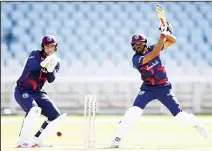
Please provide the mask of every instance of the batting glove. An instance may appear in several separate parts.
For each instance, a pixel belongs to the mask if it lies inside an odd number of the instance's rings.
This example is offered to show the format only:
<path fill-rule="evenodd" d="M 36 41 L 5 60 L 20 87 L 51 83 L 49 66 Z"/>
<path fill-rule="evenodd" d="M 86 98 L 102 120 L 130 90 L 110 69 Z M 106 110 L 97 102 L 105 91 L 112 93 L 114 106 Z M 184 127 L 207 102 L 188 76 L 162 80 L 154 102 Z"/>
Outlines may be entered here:
<path fill-rule="evenodd" d="M 168 30 L 170 33 L 171 35 L 173 32 L 173 28 L 171 24 L 172 23 L 168 23 L 167 21 Z M 160 24 L 159 30 L 161 31 L 161 27 L 162 28 Z"/>
<path fill-rule="evenodd" d="M 172 24 L 167 22 L 168 28 L 168 32 L 169 30 L 171 35 L 173 33 L 173 29 Z"/>
<path fill-rule="evenodd" d="M 164 26 L 164 28 L 162 25 L 161 30 L 161 34 L 163 34 L 165 36 L 170 35 L 170 31 L 168 31 L 168 26 Z"/>

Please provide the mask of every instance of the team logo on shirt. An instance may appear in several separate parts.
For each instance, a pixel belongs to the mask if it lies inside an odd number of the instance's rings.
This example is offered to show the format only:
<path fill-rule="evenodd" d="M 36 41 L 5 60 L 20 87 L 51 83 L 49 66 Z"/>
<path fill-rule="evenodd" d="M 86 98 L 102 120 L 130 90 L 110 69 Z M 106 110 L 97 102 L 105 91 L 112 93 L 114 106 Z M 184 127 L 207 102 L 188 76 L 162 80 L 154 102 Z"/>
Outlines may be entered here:
<path fill-rule="evenodd" d="M 156 59 L 155 63 L 154 61 L 151 66 L 148 66 L 147 70 L 148 70 L 152 68 L 159 63 Z"/>
<path fill-rule="evenodd" d="M 24 98 L 28 98 L 29 96 L 29 94 L 27 93 L 23 93 L 22 96 Z"/>

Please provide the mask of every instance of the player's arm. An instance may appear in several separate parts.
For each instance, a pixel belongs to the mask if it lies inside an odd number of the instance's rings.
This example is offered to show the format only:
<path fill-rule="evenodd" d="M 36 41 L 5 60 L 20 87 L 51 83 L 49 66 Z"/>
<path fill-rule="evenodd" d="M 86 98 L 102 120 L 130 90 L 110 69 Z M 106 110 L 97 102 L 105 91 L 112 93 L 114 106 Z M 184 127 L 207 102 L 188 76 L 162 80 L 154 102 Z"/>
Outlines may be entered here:
<path fill-rule="evenodd" d="M 50 83 L 52 83 L 56 78 L 60 68 L 60 62 L 57 62 L 57 64 L 54 69 L 53 72 L 47 72 L 47 81 Z"/>
<path fill-rule="evenodd" d="M 142 65 L 147 63 L 153 59 L 158 56 L 163 47 L 164 43 L 165 39 L 166 41 L 166 36 L 169 32 L 165 29 L 167 29 L 167 27 L 164 27 L 163 31 L 161 33 L 158 43 L 152 48 L 153 50 L 149 53 L 148 54 L 143 56 L 138 54 L 134 55 L 132 59 L 133 65 L 136 68 L 140 68 Z"/>
<path fill-rule="evenodd" d="M 167 30 L 171 33 L 166 36 L 166 41 L 164 43 L 163 49 L 165 49 L 169 47 L 175 43 L 176 42 L 176 38 L 173 34 L 172 36 L 173 31 L 173 27 L 172 27 L 171 23 L 169 23 L 167 22 L 168 27 Z M 161 30 L 161 26 L 159 29 Z"/>
<path fill-rule="evenodd" d="M 147 63 L 153 59 L 157 56 L 158 56 L 160 52 L 162 49 L 165 38 L 166 40 L 165 35 L 161 34 L 159 40 L 157 44 L 153 46 L 154 45 L 150 46 L 154 48 L 150 48 L 153 49 L 151 52 L 146 55 L 142 56 L 144 55 L 137 54 L 133 56 L 132 60 L 134 68 L 140 68 L 142 65 Z"/>
<path fill-rule="evenodd" d="M 167 35 L 166 38 L 166 42 L 165 40 L 164 45 L 163 49 L 165 49 L 169 47 L 175 43 L 176 41 L 176 37 L 170 34 L 171 35 Z"/>
<path fill-rule="evenodd" d="M 158 42 L 155 46 L 152 51 L 143 57 L 142 64 L 146 64 L 147 63 L 153 59 L 158 56 L 163 47 L 164 42 L 166 39 L 167 32 L 166 34 L 167 31 L 163 32 L 161 34 Z"/>
<path fill-rule="evenodd" d="M 41 70 L 42 67 L 41 66 L 38 62 L 38 56 L 36 52 L 37 51 L 32 51 L 29 56 L 29 57 L 27 61 L 26 67 L 28 71 L 37 71 Z"/>

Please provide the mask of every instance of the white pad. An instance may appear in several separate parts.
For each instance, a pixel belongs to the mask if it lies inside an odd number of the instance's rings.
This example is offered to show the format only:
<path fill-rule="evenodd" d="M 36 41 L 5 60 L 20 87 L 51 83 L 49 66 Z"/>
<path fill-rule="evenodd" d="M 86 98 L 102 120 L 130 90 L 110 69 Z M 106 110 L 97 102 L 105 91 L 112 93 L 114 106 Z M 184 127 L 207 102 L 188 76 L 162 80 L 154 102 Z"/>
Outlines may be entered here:
<path fill-rule="evenodd" d="M 202 137 L 206 138 L 208 136 L 208 132 L 207 130 L 198 120 L 192 113 L 189 114 L 185 112 L 182 112 L 178 113 L 175 117 L 175 119 L 181 123 L 189 126 L 194 128 L 199 132 Z"/>
<path fill-rule="evenodd" d="M 36 123 L 38 120 L 40 116 L 41 112 L 41 108 L 36 106 L 37 107 L 32 107 L 29 112 L 27 116 L 25 118 L 23 122 L 22 128 L 21 131 L 19 138 L 19 141 L 18 142 L 28 141 L 28 140 L 32 139 L 34 135 L 33 136 L 33 131 L 35 127 Z"/>
<path fill-rule="evenodd" d="M 135 121 L 137 121 L 140 116 L 142 115 L 143 111 L 142 109 L 136 106 L 132 106 L 134 107 L 130 107 L 126 112 L 124 116 L 124 117 L 119 124 L 117 129 L 116 130 L 114 135 L 112 139 L 113 140 L 117 137 L 121 139 L 123 137 L 129 132 L 133 125 L 134 125 Z"/>
<path fill-rule="evenodd" d="M 42 132 L 38 138 L 39 141 L 41 141 L 45 138 L 43 137 L 47 137 L 50 133 L 51 135 L 51 132 L 57 128 L 64 120 L 67 115 L 67 113 L 64 113 L 58 117 L 54 120 L 50 122 L 47 126 Z"/>
<path fill-rule="evenodd" d="M 188 114 L 189 113 L 182 111 L 184 112 L 179 112 L 175 117 L 176 120 L 181 123 L 189 126 L 194 127 L 198 125 L 199 125 L 199 121 L 197 119 L 192 113 Z"/>

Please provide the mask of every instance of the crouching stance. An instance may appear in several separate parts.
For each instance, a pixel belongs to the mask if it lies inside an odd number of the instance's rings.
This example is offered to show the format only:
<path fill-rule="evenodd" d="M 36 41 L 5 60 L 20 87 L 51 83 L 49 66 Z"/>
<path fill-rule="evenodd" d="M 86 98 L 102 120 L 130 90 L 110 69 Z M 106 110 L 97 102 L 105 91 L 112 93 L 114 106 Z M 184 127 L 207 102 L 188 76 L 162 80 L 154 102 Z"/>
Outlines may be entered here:
<path fill-rule="evenodd" d="M 141 78 L 143 81 L 140 91 L 135 100 L 133 106 L 128 109 L 125 114 L 123 119 L 119 124 L 112 138 L 112 142 L 111 147 L 114 148 L 118 148 L 119 144 L 122 139 L 129 131 L 135 122 L 142 114 L 144 109 L 148 103 L 155 99 L 159 100 L 162 104 L 166 106 L 175 118 L 179 122 L 189 125 L 199 131 L 200 135 L 207 138 L 207 131 L 205 127 L 199 122 L 193 114 L 189 114 L 183 111 L 182 110 L 177 99 L 173 93 L 171 84 L 168 80 L 167 74 L 165 69 L 160 59 L 160 51 L 170 46 L 175 43 L 176 39 L 171 33 L 169 25 L 165 27 L 161 27 L 161 32 L 159 40 L 156 45 L 151 45 L 147 46 L 147 39 L 143 34 L 139 33 L 135 34 L 132 38 L 131 45 L 135 53 L 132 59 L 133 65 L 141 74 Z"/>
<path fill-rule="evenodd" d="M 19 136 L 18 142 L 16 147 L 21 148 L 26 148 L 39 146 L 37 147 L 49 147 L 53 145 L 44 144 L 44 138 L 50 134 L 56 129 L 65 118 L 67 114 L 65 113 L 61 115 L 58 109 L 51 99 L 50 99 L 45 91 L 41 90 L 47 79 L 48 83 L 52 83 L 55 79 L 60 67 L 59 59 L 56 55 L 57 47 L 58 44 L 55 37 L 51 35 L 47 35 L 43 37 L 41 45 L 42 50 L 35 50 L 31 52 L 25 66 L 21 76 L 17 81 L 17 85 L 15 88 L 14 96 L 17 102 L 20 106 L 26 113 L 25 117 L 23 121 Z M 41 114 L 48 118 L 42 125 L 39 131 L 34 135 L 33 132 L 37 121 L 38 121 Z"/>

